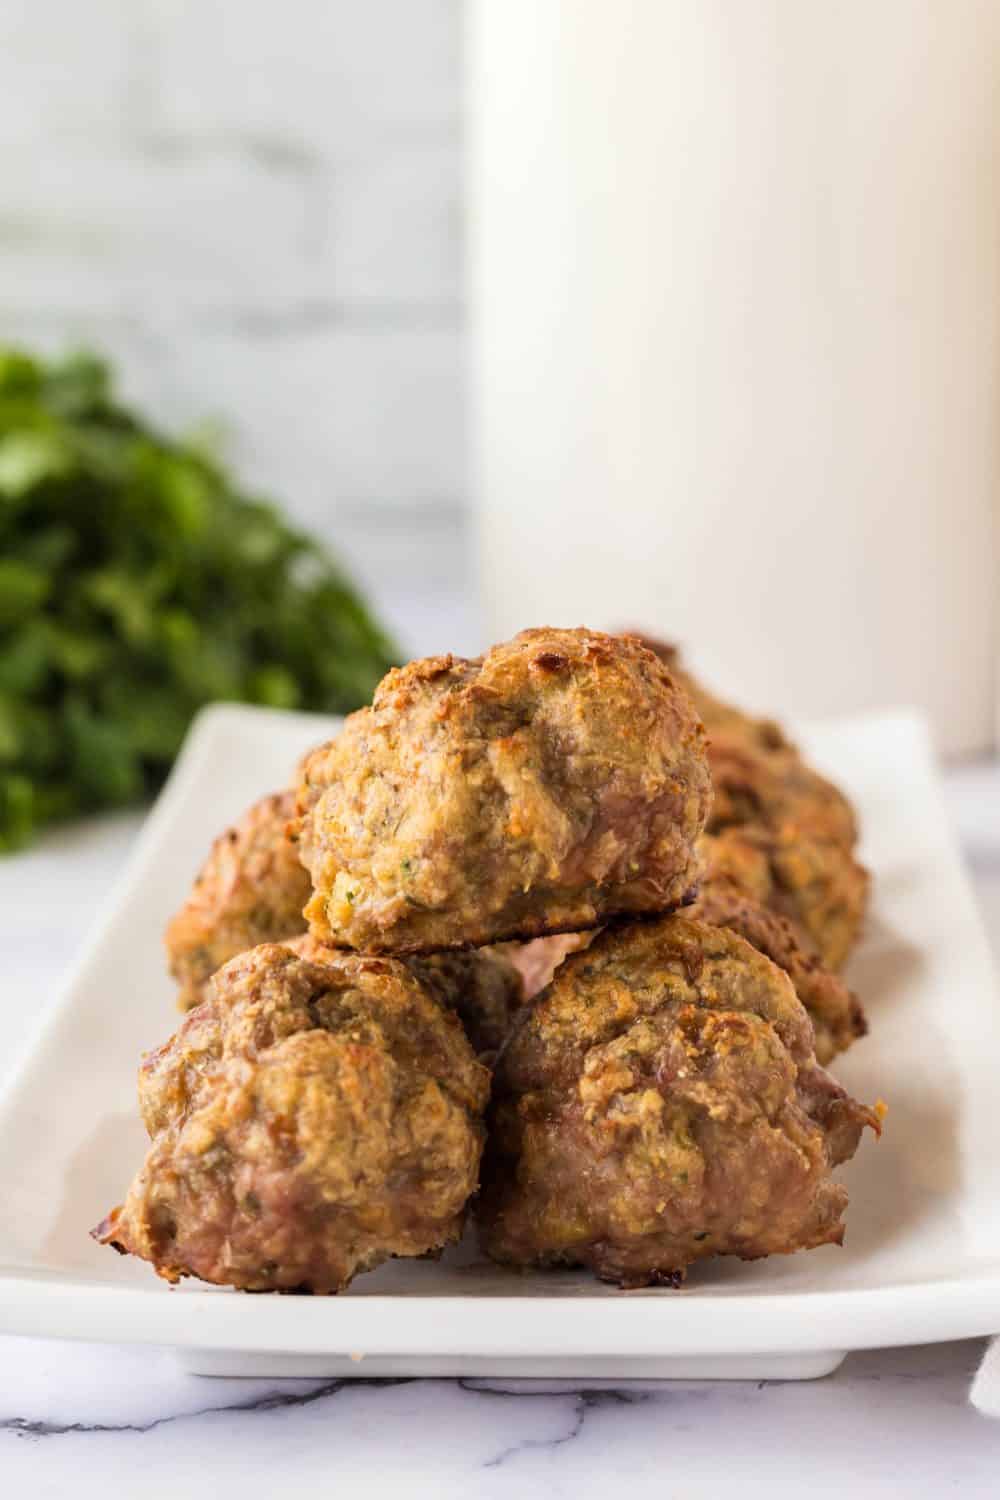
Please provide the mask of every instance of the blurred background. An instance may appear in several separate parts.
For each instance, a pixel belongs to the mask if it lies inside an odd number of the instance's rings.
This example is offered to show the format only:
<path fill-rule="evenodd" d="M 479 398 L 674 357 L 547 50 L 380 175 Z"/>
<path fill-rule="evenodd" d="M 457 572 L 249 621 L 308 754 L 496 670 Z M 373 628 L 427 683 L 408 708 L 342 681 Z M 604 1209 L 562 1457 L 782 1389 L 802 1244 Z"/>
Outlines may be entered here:
<path fill-rule="evenodd" d="M 473 646 L 469 574 L 464 555 L 467 482 L 462 263 L 462 0 L 368 0 L 364 3 L 248 0 L 5 0 L 0 15 L 0 339 L 54 352 L 84 344 L 112 358 L 126 398 L 175 431 L 217 422 L 228 461 L 245 481 L 331 540 L 410 652 Z"/>
<path fill-rule="evenodd" d="M 1000 244 L 1000 12 L 991 0 L 825 5 L 818 0 L 759 0 L 738 7 L 692 0 L 371 0 L 367 3 L 245 0 L 8 0 L 0 12 L 0 343 L 42 358 L 84 347 L 109 361 L 119 393 L 141 422 L 169 434 L 208 434 L 235 487 L 266 499 L 333 549 L 391 639 L 385 656 L 473 650 L 528 623 L 637 626 L 678 641 L 717 688 L 755 708 L 810 717 L 912 703 L 925 711 L 945 755 L 990 757 L 997 743 Z M 77 761 L 103 757 L 102 716 L 119 712 L 96 642 L 89 670 L 38 621 L 64 586 L 38 578 L 31 509 L 66 484 L 64 454 L 3 459 L 12 431 L 64 420 L 61 377 L 36 375 L 56 393 L 26 419 L 18 374 L 0 445 L 0 479 L 22 526 L 0 586 L 0 749 L 15 766 L 9 801 L 44 734 L 34 699 L 89 692 Z M 128 556 L 131 591 L 88 578 L 66 628 L 131 630 L 139 660 L 200 661 L 227 604 L 199 617 L 175 557 L 169 588 L 156 558 Z M 345 684 L 295 690 L 259 638 L 186 692 L 185 704 L 220 694 L 291 706 L 350 706 L 378 675 L 379 645 Z M 176 737 L 160 682 L 123 754 L 162 758 Z M 137 512 L 133 479 L 111 524 L 119 554 Z M 83 802 L 129 799 L 130 770 Z M 171 524 L 191 506 L 170 492 Z"/>

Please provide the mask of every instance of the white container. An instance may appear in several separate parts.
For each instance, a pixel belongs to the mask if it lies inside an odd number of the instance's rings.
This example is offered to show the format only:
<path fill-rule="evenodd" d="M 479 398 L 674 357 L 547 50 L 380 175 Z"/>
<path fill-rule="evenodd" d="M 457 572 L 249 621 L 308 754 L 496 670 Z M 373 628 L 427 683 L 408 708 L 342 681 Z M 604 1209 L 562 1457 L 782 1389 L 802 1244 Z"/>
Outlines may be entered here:
<path fill-rule="evenodd" d="M 1000 143 L 1000 6 L 985 0 L 929 5 L 917 0 L 754 0 L 726 4 L 689 0 L 472 0 L 468 34 L 473 372 L 481 567 L 490 638 L 539 622 L 643 626 L 684 642 L 715 684 L 747 702 L 801 716 L 911 701 L 930 713 L 941 749 L 970 752 L 994 743 L 996 522 L 1000 453 L 998 366 Z"/>

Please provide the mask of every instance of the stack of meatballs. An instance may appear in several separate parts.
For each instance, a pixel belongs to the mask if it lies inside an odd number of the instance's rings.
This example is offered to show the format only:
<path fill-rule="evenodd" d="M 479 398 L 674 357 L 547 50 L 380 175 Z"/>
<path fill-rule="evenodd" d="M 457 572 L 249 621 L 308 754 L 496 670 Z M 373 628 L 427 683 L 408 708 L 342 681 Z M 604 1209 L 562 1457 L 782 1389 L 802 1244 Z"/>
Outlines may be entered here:
<path fill-rule="evenodd" d="M 124 1201 L 92 1232 L 102 1242 L 146 1259 L 169 1282 L 188 1275 L 252 1291 L 334 1293 L 390 1256 L 433 1256 L 460 1237 L 472 1217 L 487 1255 L 511 1268 L 581 1266 L 620 1286 L 677 1285 L 692 1262 L 724 1253 L 748 1259 L 841 1242 L 847 1194 L 832 1176 L 880 1114 L 850 1097 L 824 1066 L 866 1030 L 860 1004 L 838 975 L 863 922 L 868 879 L 855 857 L 856 822 L 844 796 L 809 768 L 777 727 L 713 699 L 660 643 L 581 629 L 528 630 L 472 661 L 443 655 L 393 670 L 334 740 L 306 756 L 293 787 L 263 800 L 216 843 L 166 938 L 185 1018 L 171 1040 L 142 1059 L 139 1102 L 152 1145 Z"/>

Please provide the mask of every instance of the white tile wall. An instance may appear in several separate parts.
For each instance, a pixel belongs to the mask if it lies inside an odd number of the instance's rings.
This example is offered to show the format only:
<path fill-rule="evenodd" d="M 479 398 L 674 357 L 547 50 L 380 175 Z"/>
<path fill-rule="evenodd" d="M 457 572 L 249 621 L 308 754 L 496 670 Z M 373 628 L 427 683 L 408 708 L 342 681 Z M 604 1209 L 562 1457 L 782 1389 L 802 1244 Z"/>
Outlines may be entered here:
<path fill-rule="evenodd" d="M 392 134 L 408 138 L 456 129 L 460 110 L 459 45 L 460 0 L 283 0 L 278 5 L 257 0 L 141 0 L 159 65 L 157 77 L 164 124 L 171 129 L 199 134 L 212 131 L 269 136 L 297 143 L 305 151 L 322 155 L 349 150 L 361 140 Z"/>
<path fill-rule="evenodd" d="M 141 35 L 141 0 L 88 0 L 84 5 L 71 0 L 6 0 L 0 8 L 0 137 L 6 144 L 18 143 L 35 150 L 56 136 L 88 132 L 112 133 L 124 128 Z"/>
<path fill-rule="evenodd" d="M 436 570 L 411 564 L 430 543 L 461 563 L 460 514 L 465 492 L 460 192 L 461 130 L 461 0 L 115 0 L 7 0 L 0 8 L 0 336 L 50 348 L 87 341 L 115 357 L 128 392 L 175 425 L 214 418 L 226 427 L 231 455 L 251 482 L 283 499 L 302 519 L 327 531 L 357 557 L 390 531 L 395 539 L 385 552 L 408 577 Z"/>

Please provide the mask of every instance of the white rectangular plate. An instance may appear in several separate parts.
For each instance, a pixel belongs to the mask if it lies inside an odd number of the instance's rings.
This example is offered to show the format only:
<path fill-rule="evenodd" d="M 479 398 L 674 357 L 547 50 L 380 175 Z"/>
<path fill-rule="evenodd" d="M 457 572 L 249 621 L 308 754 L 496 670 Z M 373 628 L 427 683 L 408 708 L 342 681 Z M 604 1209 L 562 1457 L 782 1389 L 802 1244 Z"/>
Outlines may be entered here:
<path fill-rule="evenodd" d="M 846 1245 L 748 1264 L 725 1260 L 694 1271 L 685 1289 L 621 1293 L 576 1272 L 519 1276 L 482 1261 L 472 1238 L 439 1262 L 397 1261 L 363 1277 L 338 1298 L 251 1297 L 190 1283 L 172 1291 L 139 1262 L 117 1257 L 90 1241 L 87 1231 L 121 1196 L 145 1149 L 134 1100 L 137 1058 L 174 1028 L 173 990 L 164 970 L 160 935 L 214 834 L 257 796 L 288 782 L 299 754 L 335 729 L 334 721 L 228 706 L 203 713 L 141 838 L 116 900 L 29 1057 L 22 1061 L 0 1101 L 0 1332 L 172 1345 L 192 1370 L 238 1374 L 490 1374 L 619 1378 L 668 1375 L 803 1378 L 827 1373 L 849 1349 L 963 1337 L 1000 1331 L 1000 1132 L 996 1127 L 1000 1042 L 996 988 L 989 949 L 940 801 L 926 735 L 918 720 L 899 714 L 817 727 L 799 735 L 812 760 L 846 786 L 862 813 L 864 857 L 874 871 L 874 903 L 866 937 L 849 972 L 868 1009 L 872 1030 L 835 1069 L 857 1097 L 890 1104 L 884 1139 L 867 1139 L 844 1174 L 851 1194 Z"/>

